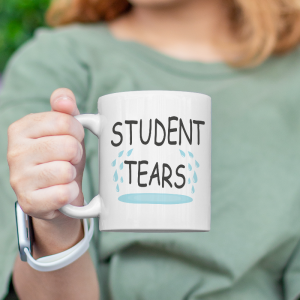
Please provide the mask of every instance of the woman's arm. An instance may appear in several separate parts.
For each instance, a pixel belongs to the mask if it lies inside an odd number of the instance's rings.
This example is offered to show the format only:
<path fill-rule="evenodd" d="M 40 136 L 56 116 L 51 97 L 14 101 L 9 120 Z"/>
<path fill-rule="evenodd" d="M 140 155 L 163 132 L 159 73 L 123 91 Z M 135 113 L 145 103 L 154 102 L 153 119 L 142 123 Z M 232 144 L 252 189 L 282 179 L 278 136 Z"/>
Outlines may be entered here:
<path fill-rule="evenodd" d="M 83 201 L 82 189 L 81 185 L 85 160 L 83 141 L 84 132 L 82 126 L 73 116 L 79 114 L 74 94 L 69 89 L 58 89 L 52 95 L 50 101 L 52 112 L 31 114 L 19 120 L 11 125 L 8 131 L 8 161 L 10 169 L 10 182 L 16 194 L 20 205 L 24 212 L 33 217 L 34 237 L 33 256 L 36 258 L 61 252 L 71 247 L 81 240 L 83 236 L 82 221 L 69 218 L 61 214 L 58 209 L 64 205 L 71 202 L 76 205 L 82 205 Z M 33 269 L 26 263 L 17 258 L 15 264 L 13 275 L 13 284 L 20 299 L 99 299 L 99 290 L 97 276 L 91 259 L 87 251 L 83 256 L 70 265 L 60 270 L 49 272 L 40 272 Z"/>
<path fill-rule="evenodd" d="M 26 263 L 21 261 L 18 255 L 16 260 L 13 272 L 13 285 L 20 300 L 27 299 L 88 299 L 99 299 L 99 292 L 97 276 L 91 259 L 89 253 L 87 252 L 71 265 L 59 270 L 50 272 L 40 272 L 33 269 Z M 83 233 L 79 222 L 69 222 L 56 227 L 45 224 L 45 228 L 39 228 L 35 226 L 35 235 L 36 239 L 43 247 L 34 246 L 33 253 L 35 258 L 53 254 L 67 249 L 74 245 L 83 237 Z M 39 232 L 38 238 L 36 232 Z M 57 241 L 64 241 L 60 243 Z"/>

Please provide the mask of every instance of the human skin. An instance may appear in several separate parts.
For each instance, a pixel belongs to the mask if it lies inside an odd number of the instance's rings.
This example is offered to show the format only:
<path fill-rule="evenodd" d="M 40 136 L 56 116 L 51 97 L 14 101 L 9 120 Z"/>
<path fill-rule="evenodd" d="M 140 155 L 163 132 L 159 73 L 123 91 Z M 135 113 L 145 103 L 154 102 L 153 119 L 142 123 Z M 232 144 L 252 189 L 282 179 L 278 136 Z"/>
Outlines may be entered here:
<path fill-rule="evenodd" d="M 69 218 L 60 213 L 58 209 L 69 202 L 75 205 L 82 205 L 83 197 L 81 187 L 85 158 L 83 139 L 84 131 L 81 125 L 73 116 L 79 114 L 74 94 L 69 89 L 58 89 L 52 95 L 50 99 L 52 111 L 48 112 L 28 115 L 9 126 L 8 135 L 8 161 L 10 169 L 10 178 L 11 184 L 17 196 L 18 201 L 24 212 L 32 216 L 35 238 L 35 242 L 33 246 L 33 257 L 37 258 L 61 252 L 73 246 L 83 238 L 83 231 L 81 221 L 76 219 Z M 22 262 L 18 256 L 15 263 L 13 274 L 13 284 L 20 299 L 99 299 L 99 287 L 96 273 L 88 251 L 82 257 L 63 269 L 51 272 L 40 272 L 33 269 L 26 263 Z"/>
<path fill-rule="evenodd" d="M 110 29 L 115 36 L 122 40 L 132 40 L 146 45 L 160 52 L 172 57 L 183 60 L 207 62 L 219 62 L 229 58 L 233 58 L 237 55 L 230 46 L 235 44 L 234 36 L 230 29 L 228 15 L 228 7 L 225 0 L 131 0 L 130 2 L 134 5 L 134 9 L 125 15 L 115 20 L 109 24 Z"/>
<path fill-rule="evenodd" d="M 8 132 L 8 160 L 10 171 L 10 182 L 16 194 L 19 203 L 24 212 L 32 216 L 35 235 L 35 242 L 33 246 L 33 256 L 36 258 L 61 252 L 71 247 L 83 238 L 83 231 L 81 221 L 67 217 L 60 213 L 58 209 L 68 203 L 75 205 L 83 205 L 83 196 L 81 187 L 85 160 L 85 154 L 83 141 L 84 131 L 81 125 L 73 116 L 79 114 L 74 94 L 69 89 L 58 89 L 51 94 L 50 101 L 52 111 L 29 115 L 17 121 L 10 126 Z M 132 0 L 133 8 L 130 12 L 108 24 L 113 35 L 118 39 L 131 40 L 144 44 L 160 52 L 179 59 L 212 62 L 223 60 L 223 53 L 215 45 L 214 40 L 230 41 L 231 37 L 228 30 L 226 15 L 226 9 L 220 0 Z M 20 299 L 46 299 L 99 299 L 99 288 L 95 268 L 87 251 L 84 255 L 70 265 L 60 270 L 45 273 L 36 271 L 17 257 L 15 263 L 13 274 L 13 284 Z"/>

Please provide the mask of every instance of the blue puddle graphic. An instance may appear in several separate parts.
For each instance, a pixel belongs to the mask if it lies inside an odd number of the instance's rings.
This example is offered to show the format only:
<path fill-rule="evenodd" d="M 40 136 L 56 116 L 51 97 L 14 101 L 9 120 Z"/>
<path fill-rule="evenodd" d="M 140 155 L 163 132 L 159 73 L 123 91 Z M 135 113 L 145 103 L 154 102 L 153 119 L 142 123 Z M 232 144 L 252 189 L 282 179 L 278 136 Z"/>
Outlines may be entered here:
<path fill-rule="evenodd" d="M 121 157 L 122 156 L 124 151 L 120 151 L 122 152 L 119 152 L 118 157 Z"/>
<path fill-rule="evenodd" d="M 181 150 L 179 150 L 182 157 L 185 157 L 185 153 Z"/>
<path fill-rule="evenodd" d="M 120 180 L 121 183 L 123 183 L 123 177 L 121 177 Z"/>
<path fill-rule="evenodd" d="M 200 165 L 199 164 L 195 159 L 195 164 L 196 168 L 199 168 Z"/>
<path fill-rule="evenodd" d="M 124 169 L 123 168 L 123 162 L 122 162 L 119 167 L 120 170 Z"/>
<path fill-rule="evenodd" d="M 188 170 L 191 171 L 192 170 L 192 166 L 188 163 Z"/>
<path fill-rule="evenodd" d="M 194 194 L 195 190 L 193 185 L 192 188 L 191 193 Z"/>
<path fill-rule="evenodd" d="M 132 149 L 127 152 L 127 156 L 130 156 L 132 153 L 133 149 Z"/>
<path fill-rule="evenodd" d="M 113 165 L 113 168 L 116 164 L 116 158 L 111 164 L 112 167 Z"/>
<path fill-rule="evenodd" d="M 188 184 L 192 183 L 191 182 L 190 177 L 188 180 Z"/>
<path fill-rule="evenodd" d="M 190 152 L 188 151 L 189 156 L 192 158 L 195 156 Z"/>
<path fill-rule="evenodd" d="M 118 177 L 117 170 L 116 170 L 113 176 L 113 181 L 116 182 L 118 181 Z"/>
<path fill-rule="evenodd" d="M 197 183 L 198 180 L 196 172 L 194 170 L 193 181 L 195 183 Z"/>
<path fill-rule="evenodd" d="M 118 193 L 119 191 L 119 185 L 117 183 L 116 190 Z"/>
<path fill-rule="evenodd" d="M 173 194 L 150 193 L 149 193 L 138 193 L 134 194 L 127 194 L 123 195 L 118 198 L 119 201 L 127 203 L 144 204 L 179 204 L 192 202 L 193 200 L 191 197 L 183 195 Z"/>

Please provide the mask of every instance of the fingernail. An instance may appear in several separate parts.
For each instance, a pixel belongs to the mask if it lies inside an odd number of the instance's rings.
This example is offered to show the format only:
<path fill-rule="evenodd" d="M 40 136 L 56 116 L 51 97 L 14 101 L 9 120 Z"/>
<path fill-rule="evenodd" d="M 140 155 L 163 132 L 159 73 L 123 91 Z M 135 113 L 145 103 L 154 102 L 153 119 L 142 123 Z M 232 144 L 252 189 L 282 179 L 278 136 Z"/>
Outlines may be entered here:
<path fill-rule="evenodd" d="M 69 200 L 68 198 L 68 203 L 72 203 L 77 197 L 79 194 L 79 189 L 78 185 L 74 180 L 71 184 L 70 182 L 71 192 L 71 194 Z"/>
<path fill-rule="evenodd" d="M 79 148 L 77 153 L 76 162 L 77 160 L 76 164 L 77 164 L 81 161 L 83 153 L 83 149 L 82 149 L 81 145 L 77 148 Z"/>
<path fill-rule="evenodd" d="M 77 171 L 75 167 L 73 165 L 73 181 L 75 179 L 77 175 Z"/>
<path fill-rule="evenodd" d="M 67 96 L 62 96 L 58 97 L 57 99 L 55 99 L 54 103 L 61 101 L 69 101 L 73 102 L 73 99 Z"/>

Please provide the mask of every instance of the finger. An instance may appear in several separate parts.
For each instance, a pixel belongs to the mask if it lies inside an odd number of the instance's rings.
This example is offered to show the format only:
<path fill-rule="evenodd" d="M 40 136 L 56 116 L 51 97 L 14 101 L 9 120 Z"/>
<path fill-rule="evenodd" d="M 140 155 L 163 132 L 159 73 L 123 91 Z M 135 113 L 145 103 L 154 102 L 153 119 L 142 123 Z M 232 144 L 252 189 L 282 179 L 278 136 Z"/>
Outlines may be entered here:
<path fill-rule="evenodd" d="M 40 164 L 30 169 L 27 178 L 30 178 L 30 180 L 26 180 L 26 188 L 28 189 L 35 190 L 57 185 L 66 184 L 70 183 L 75 180 L 77 174 L 76 169 L 70 162 L 62 161 L 52 161 L 44 164 Z"/>
<path fill-rule="evenodd" d="M 18 124 L 19 130 L 21 135 L 30 138 L 38 138 L 47 136 L 66 135 L 70 135 L 76 138 L 80 143 L 84 137 L 84 130 L 81 124 L 72 116 L 63 113 L 55 112 L 45 112 L 43 113 L 31 114 L 18 121 L 21 124 Z"/>
<path fill-rule="evenodd" d="M 76 99 L 72 91 L 66 88 L 61 88 L 56 90 L 52 93 L 52 94 L 50 98 L 50 102 L 52 110 L 55 111 L 65 113 L 74 116 L 79 114 L 79 110 L 76 103 Z"/>
<path fill-rule="evenodd" d="M 30 146 L 30 151 L 27 152 L 29 156 L 26 162 L 27 165 L 29 161 L 34 165 L 45 163 L 53 161 L 68 161 L 74 165 L 78 164 L 81 160 L 83 152 L 82 144 L 78 142 L 78 140 L 73 137 L 68 135 L 64 136 L 53 136 L 39 138 L 33 141 Z"/>
<path fill-rule="evenodd" d="M 78 197 L 79 193 L 79 189 L 78 184 L 73 180 L 71 183 L 63 185 L 58 185 L 36 190 L 30 193 L 30 201 L 20 201 L 20 206 L 24 212 L 31 216 L 40 218 L 44 215 L 48 215 L 52 212 L 74 201 Z"/>

